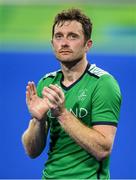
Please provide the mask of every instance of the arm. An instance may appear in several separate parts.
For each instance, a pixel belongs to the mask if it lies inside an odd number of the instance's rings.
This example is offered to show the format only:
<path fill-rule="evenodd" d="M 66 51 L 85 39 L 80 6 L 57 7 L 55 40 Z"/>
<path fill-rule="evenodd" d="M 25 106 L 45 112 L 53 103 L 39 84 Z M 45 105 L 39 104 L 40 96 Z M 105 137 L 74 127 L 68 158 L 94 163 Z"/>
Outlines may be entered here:
<path fill-rule="evenodd" d="M 62 91 L 59 87 L 52 85 L 50 85 L 50 88 L 44 88 L 44 92 L 47 99 L 48 97 L 48 104 L 49 106 L 57 117 L 60 124 L 64 129 L 76 142 L 78 144 L 91 154 L 97 158 L 95 159 L 101 160 L 109 155 L 111 151 L 116 129 L 115 127 L 107 125 L 100 125 L 94 126 L 90 128 L 85 125 L 71 113 L 65 109 L 64 104 L 64 99 L 65 101 L 64 95 Z"/>
<path fill-rule="evenodd" d="M 116 130 L 116 127 L 107 125 L 101 125 L 93 126 L 92 128 L 88 127 L 81 122 L 72 114 L 66 110 L 65 110 L 63 114 L 61 114 L 58 118 L 61 125 L 64 129 L 76 142 L 78 144 L 91 154 L 96 157 L 97 160 L 101 160 L 108 156 L 110 154 L 112 147 Z"/>
<path fill-rule="evenodd" d="M 43 97 L 43 99 L 37 96 L 36 88 L 34 83 L 33 82 L 29 82 L 26 88 L 26 101 L 29 111 L 31 114 L 33 118 L 30 121 L 28 128 L 26 130 L 22 136 L 22 142 L 27 153 L 31 158 L 34 158 L 41 154 L 46 144 L 46 139 L 48 131 L 48 125 L 46 119 L 46 113 L 48 110 L 48 106 L 46 102 L 46 98 L 44 99 Z"/>
<path fill-rule="evenodd" d="M 47 135 L 48 131 L 48 125 L 46 121 L 44 120 L 41 121 L 41 122 L 35 118 L 34 118 L 30 120 L 29 125 L 27 129 L 22 136 L 22 141 L 27 154 L 32 158 L 35 158 L 40 155 L 44 148 L 45 148 Z"/>

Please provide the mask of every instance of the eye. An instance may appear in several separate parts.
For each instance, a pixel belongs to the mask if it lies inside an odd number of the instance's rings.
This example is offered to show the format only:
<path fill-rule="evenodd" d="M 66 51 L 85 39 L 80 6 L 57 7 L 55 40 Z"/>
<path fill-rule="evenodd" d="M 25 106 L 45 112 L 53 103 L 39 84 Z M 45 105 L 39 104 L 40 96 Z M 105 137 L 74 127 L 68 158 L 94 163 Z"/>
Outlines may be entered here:
<path fill-rule="evenodd" d="M 56 34 L 55 37 L 58 41 L 59 40 L 62 38 L 62 35 L 60 34 Z"/>
<path fill-rule="evenodd" d="M 77 34 L 76 34 L 73 33 L 69 35 L 69 39 L 74 40 L 78 38 Z"/>

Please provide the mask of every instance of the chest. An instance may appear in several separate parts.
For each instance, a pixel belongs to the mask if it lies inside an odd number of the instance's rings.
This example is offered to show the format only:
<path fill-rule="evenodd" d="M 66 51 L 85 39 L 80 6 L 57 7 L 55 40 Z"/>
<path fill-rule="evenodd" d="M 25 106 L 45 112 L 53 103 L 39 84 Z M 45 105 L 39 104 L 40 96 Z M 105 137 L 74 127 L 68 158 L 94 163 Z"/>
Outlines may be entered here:
<path fill-rule="evenodd" d="M 77 82 L 71 86 L 70 87 L 66 87 L 62 86 L 61 81 L 57 79 L 54 83 L 53 81 L 54 84 L 58 84 L 62 89 L 64 93 L 65 97 L 65 106 L 68 111 L 69 111 L 81 121 L 86 124 L 90 126 L 91 126 L 91 122 L 92 106 L 92 97 L 95 85 L 95 84 L 91 78 L 89 77 L 85 77 L 81 80 Z M 48 117 L 53 120 L 55 117 L 52 116 L 51 113 L 48 113 Z"/>
<path fill-rule="evenodd" d="M 90 120 L 91 112 L 91 94 L 89 89 L 85 86 L 79 86 L 77 87 L 75 89 L 75 87 L 69 90 L 64 92 L 65 94 L 65 107 L 75 116 L 79 119 L 85 122 L 86 124 L 89 118 Z"/>

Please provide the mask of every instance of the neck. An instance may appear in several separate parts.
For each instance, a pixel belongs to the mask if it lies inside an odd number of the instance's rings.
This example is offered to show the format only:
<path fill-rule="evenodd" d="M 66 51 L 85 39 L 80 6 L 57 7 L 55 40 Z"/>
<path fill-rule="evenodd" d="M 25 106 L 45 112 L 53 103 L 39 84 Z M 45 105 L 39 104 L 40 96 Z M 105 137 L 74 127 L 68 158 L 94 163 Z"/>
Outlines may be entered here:
<path fill-rule="evenodd" d="M 68 86 L 75 82 L 76 80 L 80 78 L 80 77 L 84 72 L 87 66 L 88 62 L 86 59 L 84 60 L 82 60 L 77 62 L 73 62 L 66 64 L 68 63 L 61 63 L 62 70 L 64 77 L 63 84 L 66 86 Z"/>

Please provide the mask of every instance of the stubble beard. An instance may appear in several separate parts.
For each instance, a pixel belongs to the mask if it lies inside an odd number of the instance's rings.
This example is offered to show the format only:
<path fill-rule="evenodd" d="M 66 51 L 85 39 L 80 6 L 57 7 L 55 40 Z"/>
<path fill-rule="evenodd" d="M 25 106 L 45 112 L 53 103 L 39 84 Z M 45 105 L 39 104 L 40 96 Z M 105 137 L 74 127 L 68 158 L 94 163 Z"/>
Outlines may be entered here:
<path fill-rule="evenodd" d="M 60 58 L 56 56 L 56 58 L 60 63 L 61 64 L 69 68 L 71 68 L 81 61 L 83 60 L 83 56 L 78 56 L 80 57 L 73 59 L 75 58 L 71 59 L 66 59 L 68 60 L 64 59 L 66 60 Z"/>

